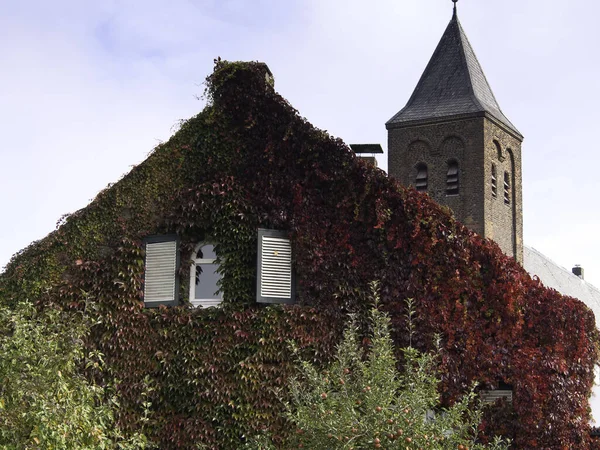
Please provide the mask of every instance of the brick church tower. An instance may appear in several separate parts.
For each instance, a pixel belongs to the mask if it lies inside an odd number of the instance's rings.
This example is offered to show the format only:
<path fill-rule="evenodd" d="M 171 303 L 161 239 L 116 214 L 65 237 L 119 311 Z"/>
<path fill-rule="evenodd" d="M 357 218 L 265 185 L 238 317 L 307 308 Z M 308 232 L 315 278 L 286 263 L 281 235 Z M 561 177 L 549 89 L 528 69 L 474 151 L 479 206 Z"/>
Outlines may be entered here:
<path fill-rule="evenodd" d="M 497 242 L 505 253 L 523 263 L 521 146 L 523 136 L 502 112 L 460 23 L 454 5 L 453 16 L 407 105 L 386 123 L 388 134 L 388 173 L 404 184 L 427 193 L 440 204 L 447 205 L 454 213 L 456 218 L 474 231 Z"/>

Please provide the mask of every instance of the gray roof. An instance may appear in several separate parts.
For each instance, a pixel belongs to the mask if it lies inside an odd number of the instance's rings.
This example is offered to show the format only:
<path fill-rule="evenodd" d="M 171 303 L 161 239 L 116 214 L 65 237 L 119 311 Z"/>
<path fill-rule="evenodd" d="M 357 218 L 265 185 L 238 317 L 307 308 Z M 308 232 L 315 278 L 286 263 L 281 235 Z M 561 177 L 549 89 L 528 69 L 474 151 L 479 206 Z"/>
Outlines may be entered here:
<path fill-rule="evenodd" d="M 524 267 L 532 276 L 536 274 L 546 287 L 552 288 L 564 295 L 570 296 L 578 299 L 588 306 L 594 312 L 597 328 L 600 328 L 600 290 L 572 273 L 572 272 L 560 266 L 538 251 L 530 247 L 524 246 Z"/>
<path fill-rule="evenodd" d="M 489 114 L 522 138 L 521 134 L 502 112 L 489 85 L 478 60 L 469 42 L 456 14 L 454 14 L 407 105 L 385 124 L 389 128 L 409 122 L 419 122 L 456 116 Z"/>

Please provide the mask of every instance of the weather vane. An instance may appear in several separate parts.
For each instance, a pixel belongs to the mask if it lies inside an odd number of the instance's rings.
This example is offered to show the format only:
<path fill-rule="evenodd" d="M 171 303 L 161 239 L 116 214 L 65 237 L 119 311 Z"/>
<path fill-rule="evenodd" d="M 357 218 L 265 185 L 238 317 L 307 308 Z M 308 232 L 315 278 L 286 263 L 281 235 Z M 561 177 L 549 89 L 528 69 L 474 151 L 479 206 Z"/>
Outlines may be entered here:
<path fill-rule="evenodd" d="M 456 15 L 457 8 L 456 3 L 459 1 L 457 0 L 452 0 L 454 4 L 454 14 Z"/>

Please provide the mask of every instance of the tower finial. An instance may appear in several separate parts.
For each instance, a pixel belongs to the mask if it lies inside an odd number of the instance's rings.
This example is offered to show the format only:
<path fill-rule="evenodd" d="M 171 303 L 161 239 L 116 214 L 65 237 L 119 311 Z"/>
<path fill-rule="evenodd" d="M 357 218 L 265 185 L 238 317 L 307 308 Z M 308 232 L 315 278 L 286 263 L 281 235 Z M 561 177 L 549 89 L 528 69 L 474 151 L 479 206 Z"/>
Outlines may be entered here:
<path fill-rule="evenodd" d="M 456 3 L 459 1 L 457 0 L 452 0 L 454 4 L 453 16 L 456 17 L 457 13 L 457 8 Z"/>

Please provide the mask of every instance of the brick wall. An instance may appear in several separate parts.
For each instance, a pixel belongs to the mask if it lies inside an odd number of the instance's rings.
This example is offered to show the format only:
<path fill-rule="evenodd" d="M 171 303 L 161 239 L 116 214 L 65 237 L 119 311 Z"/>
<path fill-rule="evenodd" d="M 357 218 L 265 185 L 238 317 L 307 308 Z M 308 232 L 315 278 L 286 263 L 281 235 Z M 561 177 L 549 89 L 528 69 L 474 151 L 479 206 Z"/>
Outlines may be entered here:
<path fill-rule="evenodd" d="M 388 172 L 403 184 L 415 186 L 419 163 L 426 163 L 428 171 L 427 193 L 439 203 L 448 206 L 458 219 L 474 231 L 495 240 L 505 252 L 522 262 L 522 200 L 521 177 L 521 148 L 519 139 L 488 118 L 481 116 L 443 122 L 397 127 L 391 126 L 388 132 Z M 454 160 L 459 164 L 459 195 L 448 195 L 448 163 Z M 492 162 L 496 164 L 497 178 L 497 196 L 492 196 Z M 504 171 L 509 174 L 509 205 L 504 202 Z M 500 147 L 500 154 L 496 142 Z"/>

